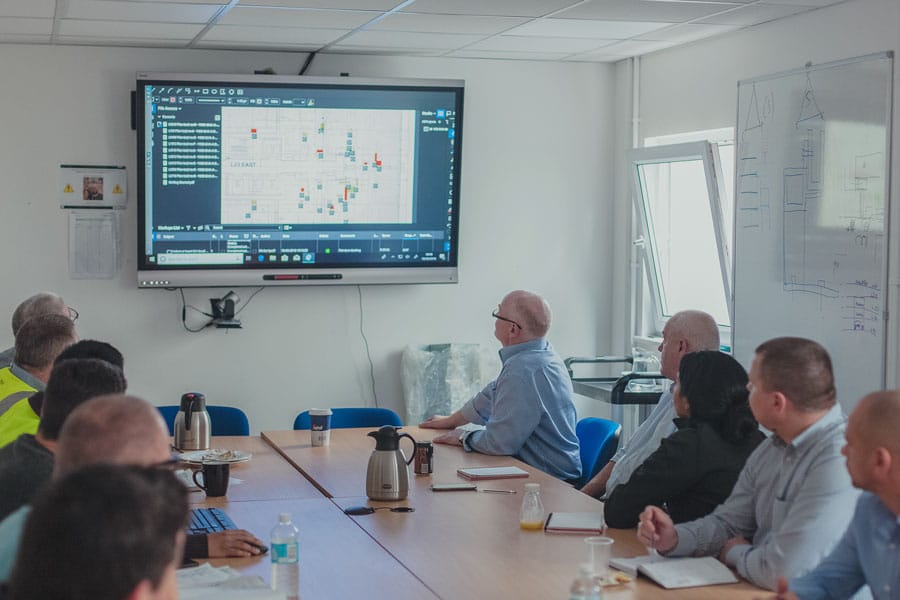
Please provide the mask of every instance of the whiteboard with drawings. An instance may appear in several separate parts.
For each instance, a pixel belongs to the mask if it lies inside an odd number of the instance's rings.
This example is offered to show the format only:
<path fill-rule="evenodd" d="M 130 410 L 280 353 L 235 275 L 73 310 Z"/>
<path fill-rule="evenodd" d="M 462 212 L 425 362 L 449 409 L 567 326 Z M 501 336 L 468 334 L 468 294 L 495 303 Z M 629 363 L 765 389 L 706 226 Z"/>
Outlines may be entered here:
<path fill-rule="evenodd" d="M 883 388 L 885 376 L 888 206 L 893 54 L 883 53 L 738 82 L 738 95 L 734 248 L 733 339 L 734 356 L 748 368 L 758 343 L 775 336 L 794 335 L 817 340 L 827 349 L 833 360 L 839 401 L 848 412 L 865 393 Z"/>

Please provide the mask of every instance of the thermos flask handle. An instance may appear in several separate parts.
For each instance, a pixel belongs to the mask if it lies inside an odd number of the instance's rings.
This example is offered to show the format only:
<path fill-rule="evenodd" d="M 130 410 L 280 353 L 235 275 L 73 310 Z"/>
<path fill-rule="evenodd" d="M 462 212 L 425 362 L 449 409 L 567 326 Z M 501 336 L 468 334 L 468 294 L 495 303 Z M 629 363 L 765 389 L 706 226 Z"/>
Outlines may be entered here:
<path fill-rule="evenodd" d="M 415 439 L 408 433 L 402 433 L 397 437 L 401 438 L 405 437 L 411 439 L 413 446 L 413 450 L 408 460 L 406 460 L 406 464 L 408 465 L 413 461 L 415 457 L 416 443 Z M 398 448 L 399 446 L 399 440 L 398 442 Z"/>

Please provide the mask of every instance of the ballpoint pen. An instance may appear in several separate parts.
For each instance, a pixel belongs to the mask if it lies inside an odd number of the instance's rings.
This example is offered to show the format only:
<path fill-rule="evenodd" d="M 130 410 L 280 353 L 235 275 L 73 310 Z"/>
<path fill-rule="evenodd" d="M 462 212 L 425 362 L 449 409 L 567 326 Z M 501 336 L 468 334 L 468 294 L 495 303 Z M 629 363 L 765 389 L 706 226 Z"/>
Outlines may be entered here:
<path fill-rule="evenodd" d="M 516 492 L 515 490 L 495 489 L 478 489 L 478 491 L 483 492 L 500 493 L 515 494 Z"/>

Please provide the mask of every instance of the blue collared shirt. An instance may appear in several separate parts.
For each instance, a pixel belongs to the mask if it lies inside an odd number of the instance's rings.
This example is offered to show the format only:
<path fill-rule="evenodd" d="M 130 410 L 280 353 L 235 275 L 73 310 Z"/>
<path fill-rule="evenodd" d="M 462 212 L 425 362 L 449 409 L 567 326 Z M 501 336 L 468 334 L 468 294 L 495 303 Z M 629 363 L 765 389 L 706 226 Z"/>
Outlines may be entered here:
<path fill-rule="evenodd" d="M 503 366 L 497 378 L 471 399 L 461 409 L 461 413 L 469 422 L 486 425 L 485 429 L 468 434 L 463 447 L 487 454 L 513 456 L 560 479 L 573 480 L 580 476 L 581 468 L 578 439 L 575 434 L 576 412 L 572 399 L 573 393 L 571 381 L 561 359 L 546 339 L 538 338 L 530 341 L 502 348 L 499 353 Z"/>
<path fill-rule="evenodd" d="M 678 543 L 669 556 L 717 555 L 730 538 L 740 535 L 753 543 L 733 546 L 726 555 L 726 562 L 754 584 L 774 590 L 779 577 L 794 577 L 802 575 L 815 567 L 836 544 L 845 528 L 859 493 L 852 485 L 841 451 L 846 420 L 837 404 L 831 410 L 788 444 L 774 435 L 763 442 L 749 458 L 730 497 L 710 515 L 676 527 Z"/>
<path fill-rule="evenodd" d="M 848 598 L 864 585 L 868 585 L 875 600 L 887 600 L 898 597 L 900 591 L 900 518 L 887 508 L 876 495 L 866 492 L 860 496 L 852 521 L 835 549 L 809 574 L 791 581 L 789 588 L 804 600 Z"/>

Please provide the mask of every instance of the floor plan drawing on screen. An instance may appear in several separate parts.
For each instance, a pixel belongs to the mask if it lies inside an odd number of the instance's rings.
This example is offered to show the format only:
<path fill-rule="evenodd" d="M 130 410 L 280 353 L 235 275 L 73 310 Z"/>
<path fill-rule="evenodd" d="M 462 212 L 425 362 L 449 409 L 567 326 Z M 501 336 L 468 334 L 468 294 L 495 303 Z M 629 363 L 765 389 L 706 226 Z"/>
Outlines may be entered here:
<path fill-rule="evenodd" d="M 256 107 L 223 107 L 222 112 L 222 223 L 235 224 L 282 223 L 311 224 L 412 223 L 413 217 L 415 110 L 287 108 Z"/>

